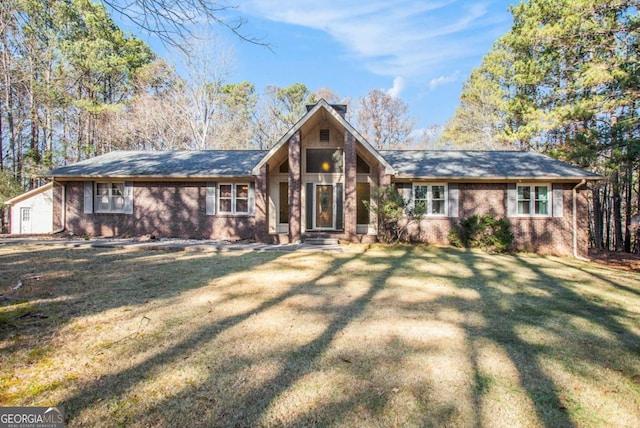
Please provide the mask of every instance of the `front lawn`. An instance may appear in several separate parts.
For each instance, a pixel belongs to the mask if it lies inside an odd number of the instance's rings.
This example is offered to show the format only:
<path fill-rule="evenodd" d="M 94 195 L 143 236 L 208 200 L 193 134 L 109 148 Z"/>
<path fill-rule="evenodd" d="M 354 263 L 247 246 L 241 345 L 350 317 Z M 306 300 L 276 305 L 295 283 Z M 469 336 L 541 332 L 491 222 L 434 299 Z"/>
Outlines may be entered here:
<path fill-rule="evenodd" d="M 0 254 L 0 406 L 60 405 L 69 417 L 68 426 L 542 426 L 640 426 L 640 274 L 562 258 L 527 255 L 493 255 L 456 249 L 413 246 L 347 246 L 343 253 L 169 252 L 3 245 Z"/>

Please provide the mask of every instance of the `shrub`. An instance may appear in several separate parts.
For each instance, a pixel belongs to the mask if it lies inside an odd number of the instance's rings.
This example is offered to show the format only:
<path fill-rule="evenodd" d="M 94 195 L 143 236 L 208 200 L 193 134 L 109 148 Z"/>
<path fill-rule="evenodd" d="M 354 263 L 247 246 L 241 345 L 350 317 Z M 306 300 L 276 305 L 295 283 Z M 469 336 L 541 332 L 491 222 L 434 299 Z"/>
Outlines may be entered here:
<path fill-rule="evenodd" d="M 417 220 L 424 214 L 424 207 L 411 207 L 409 201 L 405 201 L 393 183 L 392 185 L 380 187 L 373 191 L 371 201 L 363 201 L 366 208 L 374 212 L 378 221 L 378 237 L 381 242 L 392 243 L 403 241 L 409 241 L 408 225 Z"/>
<path fill-rule="evenodd" d="M 513 235 L 510 230 L 510 224 L 508 220 L 504 219 L 496 219 L 490 215 L 473 215 L 460 221 L 452 230 L 449 235 L 449 239 L 452 245 L 459 247 L 474 248 L 480 248 L 489 251 L 501 253 L 508 251 L 513 241 Z"/>

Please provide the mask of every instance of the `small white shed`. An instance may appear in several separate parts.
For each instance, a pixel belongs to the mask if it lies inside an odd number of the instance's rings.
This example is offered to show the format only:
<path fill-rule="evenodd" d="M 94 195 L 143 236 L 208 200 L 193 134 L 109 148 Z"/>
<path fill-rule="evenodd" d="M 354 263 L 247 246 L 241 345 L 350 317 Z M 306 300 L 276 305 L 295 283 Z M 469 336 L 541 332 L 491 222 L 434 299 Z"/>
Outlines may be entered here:
<path fill-rule="evenodd" d="M 4 203 L 9 206 L 9 212 L 10 234 L 38 234 L 51 233 L 53 230 L 53 184 L 52 182 L 10 199 Z"/>

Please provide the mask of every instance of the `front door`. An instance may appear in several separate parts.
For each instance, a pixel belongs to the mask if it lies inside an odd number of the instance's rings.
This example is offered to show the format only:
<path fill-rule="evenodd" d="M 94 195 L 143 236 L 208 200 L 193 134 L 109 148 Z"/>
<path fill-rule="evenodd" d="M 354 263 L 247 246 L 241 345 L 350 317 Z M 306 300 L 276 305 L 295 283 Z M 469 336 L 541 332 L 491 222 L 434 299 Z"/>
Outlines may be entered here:
<path fill-rule="evenodd" d="M 20 233 L 25 234 L 30 234 L 32 229 L 31 224 L 31 208 L 21 208 L 20 211 Z"/>
<path fill-rule="evenodd" d="M 315 198 L 315 203 L 316 207 L 315 214 L 315 229 L 334 229 L 334 198 L 333 185 L 321 185 L 316 185 Z"/>

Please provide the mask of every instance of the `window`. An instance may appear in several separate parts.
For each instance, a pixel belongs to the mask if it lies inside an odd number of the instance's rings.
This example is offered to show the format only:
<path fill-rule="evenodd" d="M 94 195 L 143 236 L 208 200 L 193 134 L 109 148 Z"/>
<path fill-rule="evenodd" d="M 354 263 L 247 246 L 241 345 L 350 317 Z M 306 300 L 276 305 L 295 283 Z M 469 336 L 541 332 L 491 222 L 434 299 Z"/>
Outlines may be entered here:
<path fill-rule="evenodd" d="M 525 216 L 548 216 L 550 212 L 549 201 L 549 186 L 545 185 L 519 185 L 517 188 L 518 215 Z"/>
<path fill-rule="evenodd" d="M 446 215 L 447 197 L 447 189 L 446 185 L 415 184 L 413 190 L 413 204 L 416 211 L 424 212 L 424 215 L 430 215 L 435 216 L 442 215 Z"/>
<path fill-rule="evenodd" d="M 232 207 L 233 195 L 233 184 L 221 184 L 219 187 L 219 209 L 220 213 L 233 213 Z"/>
<path fill-rule="evenodd" d="M 308 149 L 306 152 L 306 171 L 309 173 L 343 173 L 343 152 L 339 149 Z"/>
<path fill-rule="evenodd" d="M 289 224 L 289 212 L 288 189 L 288 182 L 279 182 L 279 224 Z"/>
<path fill-rule="evenodd" d="M 100 182 L 95 183 L 95 211 L 101 213 L 123 213 L 124 211 L 125 200 L 124 183 Z"/>
<path fill-rule="evenodd" d="M 428 211 L 427 209 L 428 203 L 428 190 L 429 186 L 425 185 L 418 185 L 414 187 L 414 207 L 416 210 L 425 212 L 425 215 Z"/>
<path fill-rule="evenodd" d="M 249 205 L 248 201 L 249 197 L 249 184 L 236 184 L 235 187 L 236 192 L 235 199 L 235 205 L 234 209 L 236 213 L 248 213 L 249 211 L 248 207 Z"/>
<path fill-rule="evenodd" d="M 322 142 L 326 142 L 330 141 L 330 130 L 328 129 L 320 129 L 319 132 L 319 140 Z"/>
<path fill-rule="evenodd" d="M 445 186 L 441 185 L 431 186 L 431 213 L 436 214 L 445 215 Z"/>
<path fill-rule="evenodd" d="M 369 202 L 370 204 L 370 196 L 371 192 L 370 188 L 370 184 L 365 182 L 356 182 L 356 197 L 357 201 L 356 206 L 356 214 L 357 224 L 370 224 L 370 213 L 368 207 Z"/>
<path fill-rule="evenodd" d="M 287 158 L 280 166 L 279 169 L 279 173 L 289 173 L 289 162 Z"/>
<path fill-rule="evenodd" d="M 362 173 L 366 174 L 370 173 L 370 168 L 368 164 L 358 155 L 357 156 L 356 171 L 358 174 Z"/>
<path fill-rule="evenodd" d="M 220 184 L 219 187 L 218 207 L 221 214 L 249 214 L 250 198 L 250 187 L 248 183 L 238 183 L 236 184 Z"/>

